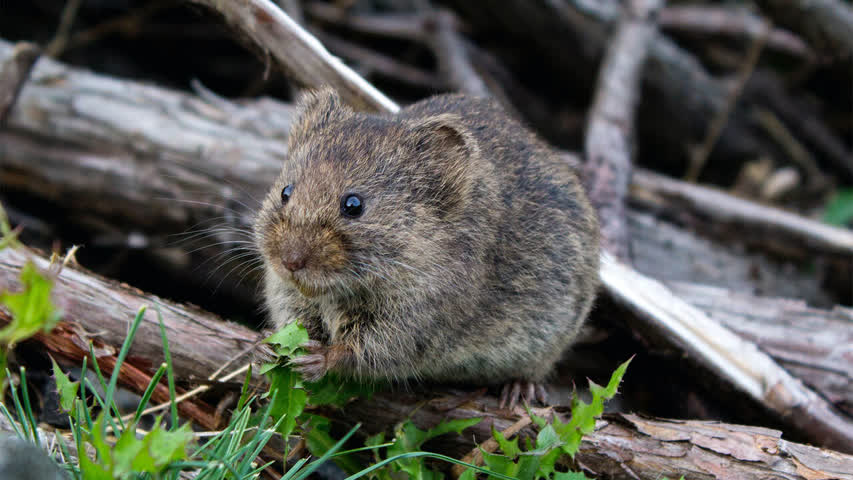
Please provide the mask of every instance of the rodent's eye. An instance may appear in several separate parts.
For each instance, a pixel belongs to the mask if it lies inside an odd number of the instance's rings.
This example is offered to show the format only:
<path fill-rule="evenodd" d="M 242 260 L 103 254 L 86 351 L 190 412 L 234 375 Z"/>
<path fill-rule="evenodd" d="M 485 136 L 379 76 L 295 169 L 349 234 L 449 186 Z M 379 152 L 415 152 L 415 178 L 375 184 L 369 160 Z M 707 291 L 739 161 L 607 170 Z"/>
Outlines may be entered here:
<path fill-rule="evenodd" d="M 363 199 L 357 194 L 352 193 L 350 194 L 346 194 L 342 197 L 341 204 L 341 214 L 350 218 L 357 218 L 363 213 L 364 205 Z"/>
<path fill-rule="evenodd" d="M 289 184 L 283 188 L 281 194 L 281 199 L 282 205 L 285 205 L 288 201 L 292 193 L 293 187 L 291 184 Z"/>

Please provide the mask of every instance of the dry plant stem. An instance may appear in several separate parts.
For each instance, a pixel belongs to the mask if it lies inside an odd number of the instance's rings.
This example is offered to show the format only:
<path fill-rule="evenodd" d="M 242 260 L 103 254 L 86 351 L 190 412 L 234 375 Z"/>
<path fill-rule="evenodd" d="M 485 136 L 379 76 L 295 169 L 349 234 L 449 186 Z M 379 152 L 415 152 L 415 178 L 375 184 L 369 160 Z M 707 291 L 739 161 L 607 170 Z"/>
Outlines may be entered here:
<path fill-rule="evenodd" d="M 734 86 L 730 92 L 724 108 L 718 112 L 711 122 L 703 142 L 689 152 L 689 167 L 684 178 L 692 183 L 697 181 L 715 145 L 718 141 L 736 104 L 740 98 L 746 84 L 753 72 L 771 31 L 770 25 L 765 24 L 763 33 L 754 39 L 745 57 Z"/>
<path fill-rule="evenodd" d="M 753 40 L 765 34 L 766 22 L 745 9 L 714 5 L 701 5 L 689 4 L 683 5 L 670 6 L 661 10 L 658 20 L 660 28 L 671 31 L 680 31 L 693 34 L 720 35 L 735 36 Z M 814 57 L 814 52 L 797 36 L 783 29 L 773 28 L 767 37 L 767 47 L 786 52 L 799 57 L 810 59 Z"/>
<path fill-rule="evenodd" d="M 839 0 L 756 0 L 756 4 L 775 22 L 788 28 L 804 37 L 815 49 L 832 58 L 849 58 L 853 53 L 853 9 L 850 4 Z"/>
<path fill-rule="evenodd" d="M 331 55 L 319 41 L 295 22 L 277 6 L 269 0 L 249 0 L 234 2 L 223 2 L 215 0 L 191 0 L 192 2 L 206 6 L 222 14 L 226 21 L 242 35 L 248 36 L 252 41 L 275 59 L 296 82 L 303 86 L 316 87 L 326 84 L 333 86 L 347 102 L 354 106 L 365 109 L 396 113 L 399 108 L 395 103 L 368 83 L 337 58 Z"/>
<path fill-rule="evenodd" d="M 7 56 L 0 66 L 0 130 L 4 127 L 9 114 L 17 99 L 20 92 L 41 52 L 37 45 L 25 42 L 19 42 L 12 50 L 11 55 Z"/>
<path fill-rule="evenodd" d="M 83 0 L 67 0 L 63 9 L 57 31 L 53 38 L 45 48 L 45 54 L 52 57 L 57 57 L 61 55 L 65 49 L 68 43 L 72 25 L 81 4 Z"/>
<path fill-rule="evenodd" d="M 645 190 L 663 198 L 680 209 L 687 209 L 717 222 L 731 225 L 740 228 L 747 228 L 754 234 L 764 231 L 766 235 L 774 237 L 776 242 L 785 242 L 795 245 L 805 243 L 812 249 L 848 259 L 853 255 L 853 232 L 814 221 L 792 213 L 741 199 L 712 188 L 689 184 L 646 171 L 635 173 L 632 186 L 637 189 Z"/>
<path fill-rule="evenodd" d="M 798 141 L 796 137 L 773 112 L 763 108 L 757 107 L 753 112 L 753 116 L 769 135 L 775 139 L 788 155 L 807 175 L 812 185 L 827 185 L 829 181 L 821 170 L 817 162 L 810 152 Z"/>
<path fill-rule="evenodd" d="M 745 340 L 710 318 L 703 312 L 687 303 L 662 284 L 636 272 L 605 255 L 601 270 L 601 279 L 606 290 L 616 299 L 637 313 L 639 318 L 648 322 L 655 330 L 664 332 L 667 338 L 683 348 L 692 356 L 700 360 L 733 385 L 774 411 L 782 418 L 819 443 L 838 450 L 853 453 L 853 420 L 838 413 L 824 400 L 783 369 L 769 356 L 758 349 L 754 343 Z"/>
<path fill-rule="evenodd" d="M 792 98 L 779 76 L 772 72 L 764 71 L 756 71 L 747 86 L 747 95 L 759 102 L 767 106 L 778 115 L 791 130 L 796 132 L 833 163 L 833 166 L 845 174 L 848 181 L 853 180 L 853 153 L 846 147 L 841 139 L 829 128 L 823 122 L 805 102 L 798 98 Z"/>
<path fill-rule="evenodd" d="M 634 131 L 634 117 L 638 96 L 642 69 L 648 53 L 648 46 L 656 27 L 650 19 L 663 4 L 661 0 L 631 0 L 626 4 L 624 16 L 610 45 L 599 75 L 598 85 L 590 112 L 585 143 L 586 165 L 586 184 L 591 199 L 599 214 L 602 234 L 602 248 L 624 261 L 629 258 L 625 209 L 625 204 L 632 165 L 632 147 Z"/>

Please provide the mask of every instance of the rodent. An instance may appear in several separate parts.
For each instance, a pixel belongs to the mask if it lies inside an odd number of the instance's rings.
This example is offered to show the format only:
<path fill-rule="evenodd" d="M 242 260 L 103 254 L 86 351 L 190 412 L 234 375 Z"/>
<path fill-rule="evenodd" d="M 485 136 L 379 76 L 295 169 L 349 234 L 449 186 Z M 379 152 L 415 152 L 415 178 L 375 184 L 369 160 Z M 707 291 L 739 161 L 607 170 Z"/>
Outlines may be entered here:
<path fill-rule="evenodd" d="M 264 261 L 264 290 L 267 310 L 277 328 L 300 318 L 310 335 L 309 354 L 296 359 L 296 366 L 307 380 L 316 380 L 329 371 L 366 380 L 417 381 L 486 384 L 517 382 L 528 386 L 543 381 L 577 333 L 593 304 L 598 284 L 599 224 L 576 173 L 537 137 L 490 100 L 453 94 L 435 96 L 405 107 L 397 115 L 353 112 L 329 87 L 302 96 L 288 140 L 289 150 L 280 175 L 262 204 L 254 225 L 255 241 Z"/>

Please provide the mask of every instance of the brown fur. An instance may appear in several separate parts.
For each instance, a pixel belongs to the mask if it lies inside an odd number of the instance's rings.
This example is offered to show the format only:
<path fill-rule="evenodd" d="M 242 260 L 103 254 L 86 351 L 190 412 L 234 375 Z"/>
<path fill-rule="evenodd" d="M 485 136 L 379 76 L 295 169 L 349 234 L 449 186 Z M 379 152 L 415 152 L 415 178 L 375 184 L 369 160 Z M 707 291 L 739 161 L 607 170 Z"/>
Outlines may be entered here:
<path fill-rule="evenodd" d="M 297 366 L 310 378 L 318 378 L 330 370 L 364 379 L 427 380 L 501 384 L 507 380 L 541 381 L 576 335 L 593 302 L 598 279 L 598 223 L 576 175 L 551 149 L 489 100 L 450 95 L 432 97 L 392 115 L 373 115 L 353 112 L 329 89 L 305 95 L 289 138 L 289 155 L 255 223 L 256 242 L 264 257 L 266 305 L 277 328 L 300 318 L 314 341 Z M 339 213 L 343 194 L 358 192 L 364 200 L 364 215 L 353 220 Z M 295 252 L 306 255 L 305 268 L 292 273 L 283 266 L 283 258 Z M 294 187 L 288 203 L 282 206 L 281 192 L 288 183 Z"/>

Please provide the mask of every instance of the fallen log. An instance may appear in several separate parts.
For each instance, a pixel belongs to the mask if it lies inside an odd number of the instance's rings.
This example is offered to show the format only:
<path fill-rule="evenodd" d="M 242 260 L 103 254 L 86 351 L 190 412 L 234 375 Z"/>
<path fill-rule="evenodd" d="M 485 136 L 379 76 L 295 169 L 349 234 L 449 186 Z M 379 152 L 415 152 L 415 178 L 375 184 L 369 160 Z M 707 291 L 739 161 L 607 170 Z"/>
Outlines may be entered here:
<path fill-rule="evenodd" d="M 750 427 L 711 422 L 653 419 L 635 415 L 611 414 L 598 422 L 595 431 L 584 439 L 576 460 L 588 472 L 616 479 L 657 478 L 661 476 L 695 478 L 710 477 L 727 471 L 731 478 L 758 479 L 773 475 L 787 479 L 838 478 L 853 479 L 853 456 L 788 442 L 781 439 L 781 432 L 759 427 Z M 54 347 L 69 342 L 85 346 L 88 340 L 95 340 L 103 358 L 118 350 L 130 319 L 139 305 L 156 305 L 163 314 L 173 358 L 194 358 L 193 362 L 175 361 L 174 366 L 177 380 L 197 380 L 219 371 L 221 366 L 204 360 L 204 356 L 239 358 L 247 353 L 243 347 L 254 342 L 256 334 L 223 321 L 208 313 L 174 304 L 79 270 L 71 262 L 55 275 L 54 301 L 66 310 L 58 331 L 34 338 L 51 353 L 63 353 Z M 458 457 L 489 437 L 491 427 L 501 430 L 518 421 L 523 412 L 514 413 L 497 408 L 498 398 L 467 393 L 456 395 L 429 395 L 398 392 L 377 393 L 369 400 L 358 400 L 341 409 L 324 408 L 320 410 L 338 424 L 351 425 L 360 421 L 367 432 L 389 431 L 399 422 L 410 419 L 421 427 L 433 426 L 443 419 L 480 417 L 486 419 L 463 434 L 436 445 L 439 452 Z M 151 373 L 162 358 L 156 317 L 151 308 L 144 319 L 127 360 L 128 367 Z M 49 268 L 47 259 L 8 248 L 0 252 L 0 289 L 18 289 L 17 272 L 30 259 L 41 268 Z M 119 382 L 139 393 L 146 385 L 126 378 L 124 369 Z M 194 401 L 180 403 L 182 413 L 199 422 L 188 405 L 199 406 Z M 201 348 L 197 335 L 216 348 Z M 113 363 L 103 363 L 102 370 L 109 376 Z M 91 306 L 97 302 L 105 306 L 102 311 L 93 312 Z M 0 315 L 0 325 L 9 320 L 5 315 Z M 558 414 L 565 413 L 565 409 L 557 408 Z"/>

